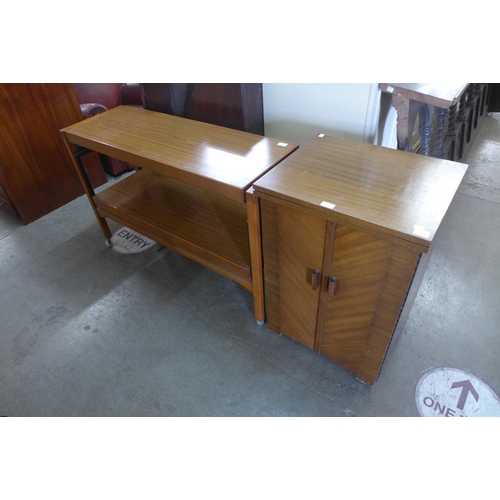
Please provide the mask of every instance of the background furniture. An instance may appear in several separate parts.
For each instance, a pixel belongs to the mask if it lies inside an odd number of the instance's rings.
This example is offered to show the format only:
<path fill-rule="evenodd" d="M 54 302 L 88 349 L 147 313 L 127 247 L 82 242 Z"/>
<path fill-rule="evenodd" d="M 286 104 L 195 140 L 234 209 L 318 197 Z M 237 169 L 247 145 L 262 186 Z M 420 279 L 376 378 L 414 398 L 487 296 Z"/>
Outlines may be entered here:
<path fill-rule="evenodd" d="M 32 222 L 73 200 L 84 192 L 78 177 L 67 154 L 59 130 L 66 126 L 82 120 L 82 113 L 70 84 L 0 84 L 0 184 L 3 197 L 17 213 L 25 224 Z M 85 160 L 91 182 L 95 188 L 107 181 L 97 155 L 89 155 Z"/>
<path fill-rule="evenodd" d="M 488 94 L 487 107 L 489 113 L 496 113 L 500 112 L 500 83 L 488 83 Z"/>
<path fill-rule="evenodd" d="M 262 84 L 254 83 L 142 83 L 141 88 L 144 107 L 151 110 L 183 117 L 261 135 L 264 135 L 263 103 Z"/>
<path fill-rule="evenodd" d="M 473 83 L 440 84 L 436 83 L 380 83 L 379 88 L 392 96 L 392 103 L 397 113 L 397 133 L 398 149 L 405 151 L 413 151 L 412 136 L 417 116 L 419 121 L 418 131 L 420 139 L 419 153 L 425 155 L 448 159 L 454 161 L 458 160 L 463 156 L 465 145 L 471 141 L 473 132 L 477 127 L 479 117 L 484 115 L 487 106 L 488 92 L 488 84 Z"/>
<path fill-rule="evenodd" d="M 88 118 L 94 115 L 115 107 L 121 105 L 143 106 L 140 84 L 136 83 L 74 83 L 73 87 L 82 111 L 84 118 Z M 135 168 L 134 166 L 120 160 L 104 155 L 99 155 L 104 169 L 107 173 L 116 177 Z"/>
<path fill-rule="evenodd" d="M 264 306 L 260 236 L 260 216 L 257 203 L 251 187 L 254 181 L 295 150 L 298 145 L 282 143 L 274 139 L 130 106 L 120 106 L 62 130 L 68 151 L 74 158 L 74 165 L 82 181 L 104 236 L 109 239 L 112 235 L 105 219 L 110 218 L 182 254 L 239 283 L 254 294 L 255 319 L 260 323 L 264 321 Z M 91 188 L 80 160 L 91 150 L 137 165 L 140 169 L 96 195 Z"/>
<path fill-rule="evenodd" d="M 355 373 L 358 379 L 370 385 L 375 383 L 392 338 L 402 329 L 420 282 L 434 237 L 467 169 L 466 165 L 338 138 L 325 136 L 315 138 L 254 183 L 255 194 L 260 199 L 267 324 L 272 331 L 285 334 Z"/>

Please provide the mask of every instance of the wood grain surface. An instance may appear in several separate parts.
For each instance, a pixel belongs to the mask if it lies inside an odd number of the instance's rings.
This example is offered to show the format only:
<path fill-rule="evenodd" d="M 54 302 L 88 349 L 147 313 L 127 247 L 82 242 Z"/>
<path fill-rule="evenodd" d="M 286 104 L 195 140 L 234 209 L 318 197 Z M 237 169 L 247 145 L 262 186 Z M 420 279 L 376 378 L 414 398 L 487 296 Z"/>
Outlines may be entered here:
<path fill-rule="evenodd" d="M 398 243 L 412 246 L 421 251 L 427 251 L 466 171 L 467 165 L 390 149 L 351 140 L 329 136 L 315 138 L 254 183 L 255 193 L 262 197 L 276 197 L 322 212 L 325 217 L 338 222 L 344 222 L 389 238 Z M 323 201 L 334 205 L 333 209 L 322 206 Z"/>
<path fill-rule="evenodd" d="M 30 223 L 73 200 L 84 192 L 59 132 L 60 128 L 82 120 L 83 116 L 70 84 L 40 84 L 36 83 L 16 84 L 0 84 L 0 183 L 24 223 Z M 85 164 L 93 186 L 98 186 L 106 182 L 106 176 L 97 155 L 93 154 L 85 158 Z"/>
<path fill-rule="evenodd" d="M 245 204 L 219 197 L 177 181 L 143 169 L 114 184 L 93 198 L 98 210 L 102 215 L 117 219 L 156 241 L 178 249 L 184 249 L 250 280 L 250 264 L 249 241 L 247 226 L 247 212 Z"/>
<path fill-rule="evenodd" d="M 297 145 L 266 137 L 131 106 L 121 106 L 100 114 L 67 128 L 62 131 L 70 142 L 181 181 L 221 196 L 240 201 L 245 201 L 245 193 L 254 181 L 295 150 Z"/>
<path fill-rule="evenodd" d="M 370 385 L 375 383 L 394 335 L 401 330 L 407 315 L 407 310 L 414 298 L 423 273 L 422 264 L 428 261 L 421 256 L 431 251 L 434 237 L 445 215 L 466 170 L 466 165 L 383 148 L 354 141 L 325 136 L 314 139 L 256 182 L 253 189 L 260 198 L 261 205 L 266 311 L 269 327 L 272 331 L 284 334 L 314 350 L 356 374 L 357 378 Z M 320 273 L 319 287 L 314 287 L 311 276 L 315 269 Z"/>

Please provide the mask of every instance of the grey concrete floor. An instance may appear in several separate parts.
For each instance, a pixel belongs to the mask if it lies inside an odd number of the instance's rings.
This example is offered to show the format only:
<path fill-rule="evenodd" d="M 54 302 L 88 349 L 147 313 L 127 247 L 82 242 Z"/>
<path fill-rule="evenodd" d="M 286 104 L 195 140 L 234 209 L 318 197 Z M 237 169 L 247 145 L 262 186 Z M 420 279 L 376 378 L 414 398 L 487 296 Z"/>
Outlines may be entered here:
<path fill-rule="evenodd" d="M 373 389 L 356 380 L 354 375 L 284 336 L 280 337 L 254 322 L 251 295 L 237 284 L 159 245 L 139 255 L 121 255 L 107 248 L 85 196 L 27 226 L 22 226 L 2 208 L 0 212 L 0 415 L 14 416 L 231 416 L 416 417 L 415 384 L 424 369 L 445 365 L 466 369 L 500 390 L 499 288 L 500 278 L 500 116 L 485 116 L 462 162 L 471 164 L 437 239 L 430 263 L 404 331 L 395 342 Z"/>

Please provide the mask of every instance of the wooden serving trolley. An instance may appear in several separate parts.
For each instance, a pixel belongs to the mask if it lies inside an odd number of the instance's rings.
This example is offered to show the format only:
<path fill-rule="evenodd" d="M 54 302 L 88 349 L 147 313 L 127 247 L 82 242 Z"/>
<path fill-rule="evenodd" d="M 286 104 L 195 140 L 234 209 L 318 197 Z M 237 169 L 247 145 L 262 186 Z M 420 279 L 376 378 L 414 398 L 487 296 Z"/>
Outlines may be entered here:
<path fill-rule="evenodd" d="M 253 294 L 255 318 L 260 325 L 265 321 L 259 204 L 253 192 L 253 183 L 298 148 L 296 144 L 285 143 L 279 140 L 130 106 L 120 106 L 61 130 L 66 145 L 106 240 L 110 244 L 111 233 L 106 218 L 114 220 L 237 282 Z M 136 171 L 98 194 L 94 192 L 81 158 L 92 151 L 120 159 L 137 167 Z"/>

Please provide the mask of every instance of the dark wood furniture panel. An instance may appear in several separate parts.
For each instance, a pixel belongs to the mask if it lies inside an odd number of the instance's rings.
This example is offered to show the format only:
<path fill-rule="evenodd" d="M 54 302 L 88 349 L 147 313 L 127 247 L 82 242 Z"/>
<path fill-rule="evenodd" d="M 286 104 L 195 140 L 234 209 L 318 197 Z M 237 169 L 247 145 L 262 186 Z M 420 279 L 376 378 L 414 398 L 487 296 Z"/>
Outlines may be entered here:
<path fill-rule="evenodd" d="M 263 103 L 262 84 L 254 83 L 141 83 L 144 107 L 151 110 L 174 115 L 257 134 L 264 135 Z"/>
<path fill-rule="evenodd" d="M 25 224 L 31 223 L 85 193 L 66 151 L 63 140 L 59 132 L 61 128 L 81 120 L 82 114 L 70 84 L 34 84 L 0 84 L 0 184 L 18 214 Z M 90 155 L 84 160 L 92 185 L 96 187 L 106 182 L 106 176 L 96 155 Z"/>
<path fill-rule="evenodd" d="M 492 113 L 496 113 L 500 112 L 500 83 L 490 83 L 488 91 L 487 108 L 488 112 Z"/>
<path fill-rule="evenodd" d="M 308 143 L 254 183 L 254 190 L 260 200 L 263 250 L 266 314 L 269 329 L 288 336 L 332 360 L 356 374 L 357 378 L 370 385 L 375 383 L 392 339 L 402 329 L 425 269 L 435 236 L 468 166 L 461 164 L 322 135 Z"/>

